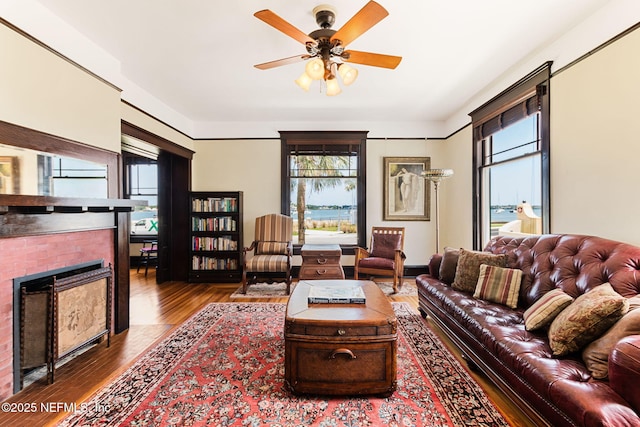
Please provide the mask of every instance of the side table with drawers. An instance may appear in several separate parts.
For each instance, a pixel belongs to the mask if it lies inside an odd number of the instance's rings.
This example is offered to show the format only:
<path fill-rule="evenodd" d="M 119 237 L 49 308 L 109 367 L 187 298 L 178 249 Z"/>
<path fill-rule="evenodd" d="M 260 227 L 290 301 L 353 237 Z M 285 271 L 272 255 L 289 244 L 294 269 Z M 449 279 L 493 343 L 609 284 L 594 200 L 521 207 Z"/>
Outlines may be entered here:
<path fill-rule="evenodd" d="M 339 245 L 335 244 L 304 244 L 301 249 L 302 263 L 299 274 L 299 280 L 341 280 L 346 278 L 342 267 L 340 263 L 341 255 L 341 249 Z"/>

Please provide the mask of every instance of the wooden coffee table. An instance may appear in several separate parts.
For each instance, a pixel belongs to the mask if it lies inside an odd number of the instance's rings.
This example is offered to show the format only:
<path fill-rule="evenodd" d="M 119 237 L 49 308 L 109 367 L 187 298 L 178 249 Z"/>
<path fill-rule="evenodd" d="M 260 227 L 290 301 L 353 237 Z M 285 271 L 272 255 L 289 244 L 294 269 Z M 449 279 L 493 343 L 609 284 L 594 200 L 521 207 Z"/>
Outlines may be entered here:
<path fill-rule="evenodd" d="M 387 297 L 374 282 L 350 280 L 305 280 L 298 282 L 289 298 L 285 320 L 285 380 L 292 392 L 326 395 L 367 395 L 374 394 L 388 396 L 396 389 L 397 353 L 397 320 L 393 309 Z M 366 304 L 308 304 L 307 299 L 311 286 L 357 286 L 363 289 L 366 299 Z"/>

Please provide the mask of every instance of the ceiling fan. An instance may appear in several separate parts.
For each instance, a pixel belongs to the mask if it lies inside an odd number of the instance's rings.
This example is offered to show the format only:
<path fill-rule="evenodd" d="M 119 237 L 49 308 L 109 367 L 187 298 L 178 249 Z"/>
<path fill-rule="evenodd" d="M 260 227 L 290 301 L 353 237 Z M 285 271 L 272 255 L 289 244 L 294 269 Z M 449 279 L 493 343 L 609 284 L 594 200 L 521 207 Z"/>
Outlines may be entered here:
<path fill-rule="evenodd" d="M 370 1 L 337 31 L 331 28 L 335 21 L 336 9 L 329 5 L 321 5 L 314 8 L 313 13 L 320 28 L 310 33 L 306 34 L 273 12 L 267 9 L 256 12 L 254 16 L 294 39 L 305 45 L 307 53 L 264 63 L 255 65 L 256 68 L 264 70 L 308 60 L 305 71 L 295 82 L 305 90 L 308 90 L 313 80 L 325 80 L 327 87 L 327 95 L 336 95 L 341 92 L 336 76 L 340 75 L 344 84 L 349 85 L 354 81 L 358 73 L 355 69 L 349 66 L 346 62 L 391 69 L 395 69 L 403 57 L 351 50 L 345 50 L 345 47 L 388 15 L 387 10 L 374 1 Z"/>

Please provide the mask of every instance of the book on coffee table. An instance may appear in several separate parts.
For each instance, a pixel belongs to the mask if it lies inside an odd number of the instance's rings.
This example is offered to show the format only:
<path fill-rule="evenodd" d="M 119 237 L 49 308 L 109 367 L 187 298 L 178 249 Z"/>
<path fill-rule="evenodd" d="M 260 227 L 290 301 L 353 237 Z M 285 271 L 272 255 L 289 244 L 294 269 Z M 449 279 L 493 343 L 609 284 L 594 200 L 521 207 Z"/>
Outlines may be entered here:
<path fill-rule="evenodd" d="M 362 288 L 358 286 L 350 286 L 340 287 L 330 286 L 314 285 L 309 288 L 308 303 L 313 304 L 365 304 L 366 300 L 364 292 Z"/>

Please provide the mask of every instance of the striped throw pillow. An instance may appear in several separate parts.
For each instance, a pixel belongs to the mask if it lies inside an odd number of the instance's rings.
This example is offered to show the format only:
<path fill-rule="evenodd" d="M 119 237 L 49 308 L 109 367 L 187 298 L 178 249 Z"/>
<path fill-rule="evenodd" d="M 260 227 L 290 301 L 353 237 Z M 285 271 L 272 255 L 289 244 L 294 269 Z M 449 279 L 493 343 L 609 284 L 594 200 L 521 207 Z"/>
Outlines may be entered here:
<path fill-rule="evenodd" d="M 573 302 L 573 298 L 560 289 L 554 289 L 545 293 L 526 310 L 523 315 L 526 330 L 531 331 L 541 328 L 551 323 L 560 312 Z"/>
<path fill-rule="evenodd" d="M 522 275 L 522 271 L 518 269 L 511 269 L 481 264 L 477 285 L 473 297 L 498 303 L 512 308 L 516 308 L 518 299 Z"/>

